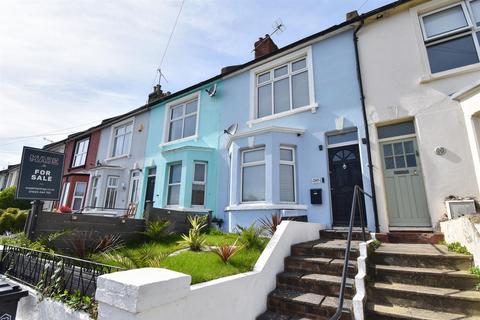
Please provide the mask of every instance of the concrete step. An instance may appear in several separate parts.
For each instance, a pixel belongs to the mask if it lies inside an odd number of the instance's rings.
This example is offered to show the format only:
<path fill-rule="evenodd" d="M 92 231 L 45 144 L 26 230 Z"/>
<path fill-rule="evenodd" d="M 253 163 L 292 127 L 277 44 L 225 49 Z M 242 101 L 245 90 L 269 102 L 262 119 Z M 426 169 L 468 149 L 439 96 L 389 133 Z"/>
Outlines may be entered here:
<path fill-rule="evenodd" d="M 338 297 L 340 290 L 342 277 L 338 276 L 314 273 L 292 272 L 284 272 L 277 275 L 277 289 L 295 290 L 301 292 L 308 292 L 330 296 L 334 296 Z M 350 278 L 346 278 L 345 297 L 349 299 L 353 298 L 355 293 L 354 286 L 354 279 Z"/>
<path fill-rule="evenodd" d="M 347 230 L 339 229 L 332 229 L 328 230 L 321 230 L 320 233 L 320 239 L 325 240 L 335 240 L 333 239 L 346 240 L 348 237 L 348 228 Z M 363 234 L 360 229 L 359 231 L 357 228 L 352 231 L 352 240 L 363 241 Z M 366 240 L 367 240 L 371 239 L 369 230 L 365 228 Z"/>
<path fill-rule="evenodd" d="M 312 320 L 312 319 L 304 317 L 286 315 L 286 314 L 279 313 L 268 311 L 267 311 L 262 314 L 255 319 L 258 320 Z"/>
<path fill-rule="evenodd" d="M 436 244 L 445 239 L 443 233 L 433 232 L 404 232 L 375 233 L 375 238 L 383 243 L 394 243 L 427 244 Z"/>
<path fill-rule="evenodd" d="M 424 309 L 386 305 L 376 304 L 366 304 L 366 315 L 365 319 L 372 320 L 388 320 L 395 319 L 428 320 L 480 320 L 480 317 L 474 316 L 468 316 L 462 313 L 452 313 L 435 311 Z"/>
<path fill-rule="evenodd" d="M 294 256 L 313 256 L 331 258 L 339 258 L 341 259 L 345 257 L 345 249 L 348 241 L 344 240 L 335 239 L 333 240 L 318 240 L 306 242 L 294 245 L 291 248 L 291 254 Z M 360 241 L 352 241 L 351 246 L 350 256 L 350 260 L 355 260 L 359 255 L 358 244 L 359 246 Z"/>
<path fill-rule="evenodd" d="M 432 268 L 454 270 L 467 270 L 472 266 L 473 260 L 471 256 L 456 253 L 448 251 L 447 247 L 443 245 L 421 244 L 401 244 L 382 243 L 380 247 L 376 249 L 375 253 L 372 258 L 372 262 L 375 264 L 386 265 L 393 265 L 405 267 Z"/>
<path fill-rule="evenodd" d="M 268 311 L 292 316 L 305 317 L 314 320 L 320 320 L 329 319 L 336 311 L 338 304 L 338 298 L 336 297 L 329 296 L 312 293 L 308 293 L 291 290 L 276 289 L 268 295 L 267 306 Z M 344 320 L 348 319 L 352 319 L 352 313 L 351 300 L 345 298 L 343 312 L 340 319 Z"/>
<path fill-rule="evenodd" d="M 377 304 L 404 307 L 408 307 L 452 313 L 464 313 L 470 316 L 473 315 L 480 316 L 480 291 L 462 290 L 447 288 L 434 287 L 394 283 L 387 283 L 377 282 L 367 287 L 369 302 Z"/>
<path fill-rule="evenodd" d="M 321 273 L 331 275 L 341 275 L 343 270 L 344 259 L 339 259 L 329 258 L 314 256 L 290 256 L 285 259 L 285 271 L 297 271 L 302 272 Z M 357 272 L 357 260 L 350 260 L 349 265 L 348 276 L 353 278 Z"/>
<path fill-rule="evenodd" d="M 407 267 L 384 265 L 371 265 L 369 268 L 369 273 L 374 276 L 376 281 L 386 283 L 398 283 L 429 286 L 435 287 L 450 288 L 462 290 L 473 290 L 478 282 L 479 282 L 478 277 L 465 270 L 454 270 L 431 268 L 423 268 Z"/>

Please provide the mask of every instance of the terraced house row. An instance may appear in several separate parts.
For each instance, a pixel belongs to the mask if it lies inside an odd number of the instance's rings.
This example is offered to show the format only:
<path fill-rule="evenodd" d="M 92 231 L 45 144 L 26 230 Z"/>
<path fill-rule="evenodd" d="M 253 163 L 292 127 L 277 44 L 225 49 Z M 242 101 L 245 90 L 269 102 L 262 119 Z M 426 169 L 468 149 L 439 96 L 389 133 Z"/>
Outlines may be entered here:
<path fill-rule="evenodd" d="M 151 94 L 147 104 L 122 115 L 103 121 L 100 125 L 70 136 L 64 141 L 66 158 L 62 197 L 58 204 L 86 214 L 131 215 L 141 219 L 149 202 L 156 208 L 211 214 L 224 222 L 224 230 L 233 231 L 237 225 L 245 226 L 273 213 L 305 221 L 323 223 L 328 227 L 348 225 L 354 184 L 374 196 L 365 203 L 366 221 L 370 230 L 433 230 L 444 214 L 444 199 L 451 195 L 461 197 L 478 196 L 480 176 L 479 136 L 480 132 L 480 0 L 454 0 L 418 1 L 398 1 L 364 14 L 349 13 L 346 21 L 281 48 L 267 35 L 254 42 L 255 59 L 242 64 L 223 67 L 218 75 L 172 94 L 163 92 L 158 85 Z"/>

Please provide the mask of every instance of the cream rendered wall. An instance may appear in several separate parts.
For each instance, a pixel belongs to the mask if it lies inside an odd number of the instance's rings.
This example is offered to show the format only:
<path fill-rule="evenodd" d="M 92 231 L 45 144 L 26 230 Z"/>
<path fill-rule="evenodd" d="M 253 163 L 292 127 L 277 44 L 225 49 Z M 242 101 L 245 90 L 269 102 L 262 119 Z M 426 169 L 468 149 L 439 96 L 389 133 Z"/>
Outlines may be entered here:
<path fill-rule="evenodd" d="M 367 24 L 359 31 L 359 50 L 371 143 L 374 175 L 377 197 L 380 227 L 382 232 L 388 231 L 388 217 L 382 168 L 382 161 L 377 136 L 377 125 L 404 119 L 414 118 L 428 205 L 433 227 L 437 227 L 437 223 L 445 211 L 443 199 L 449 195 L 475 196 L 479 193 L 475 179 L 469 179 L 474 171 L 473 163 L 466 130 L 464 117 L 459 103 L 450 99 L 449 95 L 475 82 L 480 76 L 480 69 L 478 64 L 443 74 L 443 78 L 439 79 L 429 74 L 425 50 L 421 37 L 417 10 L 424 9 L 429 6 L 447 3 L 446 1 L 437 0 L 415 7 L 392 16 L 386 16 L 373 23 Z M 434 148 L 441 145 L 447 149 L 447 153 L 442 156 L 435 155 Z"/>

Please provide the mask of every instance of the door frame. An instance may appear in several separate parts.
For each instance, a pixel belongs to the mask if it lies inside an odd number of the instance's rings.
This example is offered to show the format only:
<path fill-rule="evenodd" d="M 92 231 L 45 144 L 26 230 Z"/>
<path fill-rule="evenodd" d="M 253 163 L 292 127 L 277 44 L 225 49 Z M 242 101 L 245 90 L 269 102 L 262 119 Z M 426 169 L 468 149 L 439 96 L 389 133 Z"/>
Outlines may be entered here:
<path fill-rule="evenodd" d="M 360 141 L 358 135 L 358 127 L 351 127 L 341 130 L 331 131 L 326 133 L 325 138 L 325 142 L 327 147 L 326 158 L 328 181 L 327 183 L 328 187 L 328 193 L 330 204 L 330 209 L 329 207 L 330 215 L 330 219 L 332 228 L 335 227 L 334 224 L 333 198 L 332 195 L 332 183 L 330 177 L 330 171 L 331 169 L 330 164 L 329 149 L 354 145 L 357 145 L 359 154 L 360 168 L 362 175 L 362 186 L 363 184 L 363 175 L 364 171 L 361 159 L 361 154 Z M 357 132 L 357 139 L 343 142 L 330 144 L 328 142 L 328 137 L 338 135 L 347 134 L 353 132 Z M 366 220 L 367 214 L 366 210 L 364 210 L 365 220 L 364 220 L 366 228 L 369 222 Z"/>

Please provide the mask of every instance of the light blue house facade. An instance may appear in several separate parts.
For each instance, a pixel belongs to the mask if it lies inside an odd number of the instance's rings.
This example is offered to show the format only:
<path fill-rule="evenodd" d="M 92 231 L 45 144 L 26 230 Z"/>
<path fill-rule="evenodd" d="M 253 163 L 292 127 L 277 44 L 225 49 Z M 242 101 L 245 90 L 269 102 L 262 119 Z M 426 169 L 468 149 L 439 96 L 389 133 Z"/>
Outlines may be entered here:
<path fill-rule="evenodd" d="M 302 41 L 256 62 L 251 63 L 246 67 L 222 78 L 222 106 L 220 117 L 220 129 L 237 124 L 239 130 L 233 135 L 225 135 L 220 138 L 218 168 L 218 197 L 216 213 L 225 220 L 225 228 L 229 231 L 235 230 L 237 225 L 246 226 L 262 218 L 275 214 L 326 224 L 328 227 L 348 225 L 354 185 L 359 184 L 369 193 L 371 188 L 367 155 L 360 91 L 357 79 L 352 27 L 342 29 L 307 41 Z M 372 231 L 375 225 L 372 204 L 369 199 L 365 205 L 368 225 Z"/>
<path fill-rule="evenodd" d="M 212 96 L 206 90 L 211 90 L 214 86 L 220 89 L 221 83 L 212 81 L 204 85 L 196 86 L 191 90 L 187 90 L 168 96 L 163 97 L 160 102 L 151 106 L 145 155 L 144 176 L 140 202 L 143 208 L 146 201 L 152 201 L 155 208 L 171 208 L 175 210 L 204 213 L 215 210 L 217 199 L 217 180 L 216 172 L 217 162 L 218 132 L 220 108 L 220 101 L 218 96 Z M 140 210 L 137 216 L 142 216 L 144 210 Z"/>

